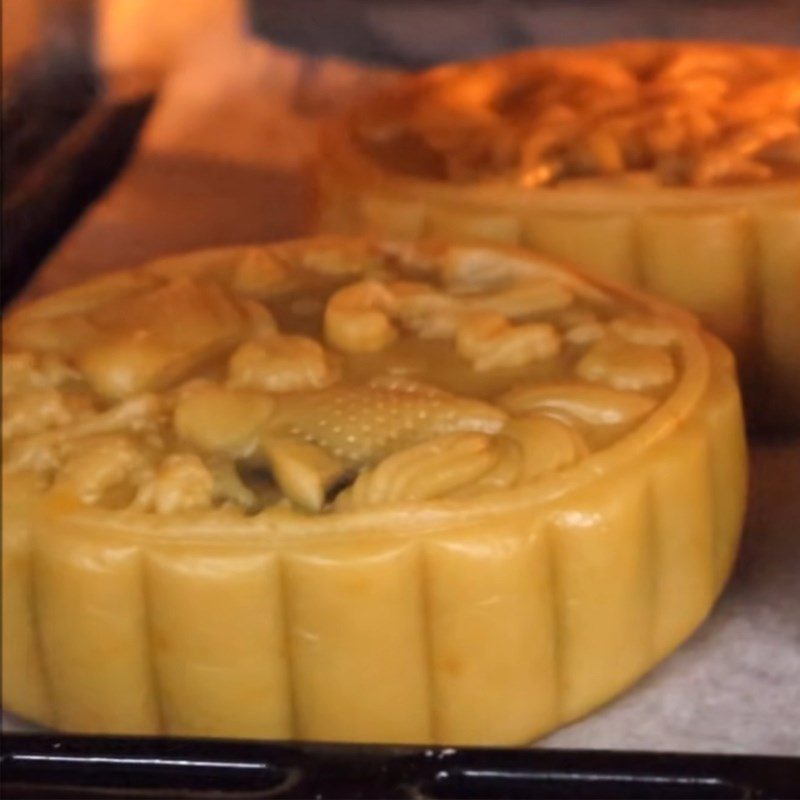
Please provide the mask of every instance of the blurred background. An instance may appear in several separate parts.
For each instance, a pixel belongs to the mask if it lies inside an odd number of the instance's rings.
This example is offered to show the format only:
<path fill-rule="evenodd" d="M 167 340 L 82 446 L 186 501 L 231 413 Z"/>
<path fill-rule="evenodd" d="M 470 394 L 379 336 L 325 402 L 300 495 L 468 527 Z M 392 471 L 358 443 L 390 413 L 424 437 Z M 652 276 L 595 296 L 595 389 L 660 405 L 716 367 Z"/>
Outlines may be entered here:
<path fill-rule="evenodd" d="M 800 0 L 2 0 L 3 134 L 2 170 L 4 302 L 15 295 L 35 275 L 30 291 L 51 289 L 101 270 L 127 266 L 157 255 L 191 247 L 274 239 L 307 232 L 313 199 L 305 168 L 313 154 L 317 124 L 353 99 L 391 79 L 399 70 L 533 46 L 587 43 L 623 38 L 699 38 L 800 46 Z"/>
<path fill-rule="evenodd" d="M 403 70 L 527 47 L 596 42 L 624 38 L 699 38 L 800 46 L 800 0 L 2 0 L 3 136 L 2 162 L 4 303 L 26 286 L 33 292 L 47 291 L 104 270 L 133 265 L 147 258 L 192 247 L 277 239 L 309 231 L 314 189 L 307 179 L 319 122 Z"/>
<path fill-rule="evenodd" d="M 5 302 L 26 285 L 34 292 L 52 289 L 103 270 L 132 265 L 146 258 L 191 247 L 275 239 L 307 232 L 313 199 L 305 168 L 313 153 L 317 124 L 354 98 L 381 85 L 401 70 L 532 46 L 595 42 L 623 38 L 688 38 L 742 40 L 792 46 L 800 45 L 800 1 L 784 0 L 3 0 L 3 297 Z"/>
<path fill-rule="evenodd" d="M 611 38 L 651 37 L 723 39 L 789 45 L 800 43 L 800 3 L 792 0 L 490 0 L 214 0 L 3 0 L 3 65 L 5 69 L 42 45 L 50 49 L 93 45 L 99 66 L 115 72 L 161 73 L 187 49 L 210 37 L 215 39 L 249 33 L 316 55 L 337 55 L 394 66 L 420 66 L 448 59 L 476 56 L 519 47 L 542 44 L 588 43 Z"/>

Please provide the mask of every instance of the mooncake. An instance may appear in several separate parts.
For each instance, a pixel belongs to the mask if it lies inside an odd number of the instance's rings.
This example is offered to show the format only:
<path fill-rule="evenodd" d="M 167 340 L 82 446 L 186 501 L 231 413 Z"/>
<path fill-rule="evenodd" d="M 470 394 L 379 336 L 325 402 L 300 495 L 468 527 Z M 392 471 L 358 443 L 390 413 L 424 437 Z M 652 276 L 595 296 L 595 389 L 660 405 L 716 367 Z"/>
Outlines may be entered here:
<path fill-rule="evenodd" d="M 530 51 L 486 60 L 448 65 L 407 78 L 363 103 L 325 130 L 319 162 L 320 228 L 330 231 L 362 231 L 411 239 L 428 236 L 462 240 L 519 244 L 565 260 L 604 277 L 639 286 L 692 310 L 736 351 L 750 417 L 762 428 L 800 430 L 800 51 L 746 45 L 667 42 L 630 42 L 591 47 Z"/>
<path fill-rule="evenodd" d="M 595 280 L 517 248 L 322 237 L 267 246 L 233 248 L 182 255 L 104 277 L 18 307 L 3 323 L 3 703 L 7 711 L 66 731 L 382 742 L 520 744 L 585 714 L 628 687 L 700 625 L 727 580 L 737 548 L 745 499 L 746 463 L 740 400 L 731 353 L 688 315 L 642 295 Z"/>

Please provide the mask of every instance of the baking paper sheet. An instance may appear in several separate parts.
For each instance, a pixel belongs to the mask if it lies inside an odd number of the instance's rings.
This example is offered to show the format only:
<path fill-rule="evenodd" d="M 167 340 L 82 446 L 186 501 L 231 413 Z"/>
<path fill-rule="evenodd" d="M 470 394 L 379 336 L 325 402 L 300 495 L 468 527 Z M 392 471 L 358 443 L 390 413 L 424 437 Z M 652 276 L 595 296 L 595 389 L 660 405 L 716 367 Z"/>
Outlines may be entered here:
<path fill-rule="evenodd" d="M 272 240 L 305 232 L 311 195 L 305 164 L 313 147 L 315 118 L 387 76 L 343 61 L 302 59 L 263 43 L 249 42 L 215 58 L 188 59 L 168 78 L 133 161 L 112 189 L 87 214 L 37 274 L 30 293 L 49 291 L 109 269 L 131 266 L 149 257 L 197 247 Z M 541 741 L 542 746 L 800 755 L 800 440 L 753 446 L 751 499 L 743 546 L 734 577 L 708 621 L 690 641 L 625 694 L 597 712 Z M 5 728 L 20 728 L 20 721 L 4 717 Z"/>

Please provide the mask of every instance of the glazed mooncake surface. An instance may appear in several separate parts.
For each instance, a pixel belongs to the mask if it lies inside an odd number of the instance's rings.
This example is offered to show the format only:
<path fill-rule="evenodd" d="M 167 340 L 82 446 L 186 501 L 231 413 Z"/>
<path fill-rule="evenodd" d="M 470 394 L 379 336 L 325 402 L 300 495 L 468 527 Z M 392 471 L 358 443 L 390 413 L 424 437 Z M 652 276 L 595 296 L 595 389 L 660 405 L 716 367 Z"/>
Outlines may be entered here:
<path fill-rule="evenodd" d="M 23 306 L 3 321 L 3 702 L 6 710 L 69 731 L 291 738 L 388 742 L 523 743 L 581 715 L 623 690 L 688 636 L 706 615 L 729 574 L 739 538 L 745 493 L 745 450 L 734 364 L 727 350 L 687 316 L 637 294 L 595 282 L 520 250 L 496 247 L 389 243 L 336 237 L 189 254 L 114 274 Z"/>
<path fill-rule="evenodd" d="M 760 425 L 800 427 L 800 51 L 725 44 L 633 42 L 583 48 L 533 51 L 481 61 L 450 65 L 407 78 L 365 102 L 325 132 L 320 161 L 320 226 L 326 230 L 365 231 L 405 238 L 428 236 L 521 244 L 565 260 L 603 276 L 648 289 L 690 309 L 735 350 Z"/>

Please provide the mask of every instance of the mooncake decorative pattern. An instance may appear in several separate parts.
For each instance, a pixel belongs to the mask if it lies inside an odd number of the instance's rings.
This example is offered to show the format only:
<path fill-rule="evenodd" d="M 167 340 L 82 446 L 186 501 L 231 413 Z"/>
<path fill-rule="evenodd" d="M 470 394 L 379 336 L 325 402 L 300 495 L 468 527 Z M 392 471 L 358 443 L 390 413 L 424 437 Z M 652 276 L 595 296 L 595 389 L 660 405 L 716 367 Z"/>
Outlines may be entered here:
<path fill-rule="evenodd" d="M 632 681 L 699 624 L 725 580 L 736 550 L 744 495 L 744 453 L 737 391 L 730 356 L 687 317 L 637 296 L 595 285 L 547 261 L 514 250 L 325 238 L 265 247 L 211 251 L 158 262 L 22 306 L 4 321 L 3 387 L 4 503 L 4 704 L 23 716 L 69 730 L 402 741 L 523 742 L 589 710 Z"/>
<path fill-rule="evenodd" d="M 755 422 L 770 428 L 800 427 L 800 52 L 775 48 L 705 43 L 634 42 L 572 49 L 532 51 L 480 61 L 449 65 L 401 80 L 326 129 L 319 161 L 320 227 L 326 231 L 361 232 L 411 239 L 429 237 L 522 245 L 578 265 L 604 277 L 646 288 L 692 310 L 736 351 Z"/>

